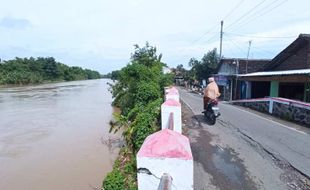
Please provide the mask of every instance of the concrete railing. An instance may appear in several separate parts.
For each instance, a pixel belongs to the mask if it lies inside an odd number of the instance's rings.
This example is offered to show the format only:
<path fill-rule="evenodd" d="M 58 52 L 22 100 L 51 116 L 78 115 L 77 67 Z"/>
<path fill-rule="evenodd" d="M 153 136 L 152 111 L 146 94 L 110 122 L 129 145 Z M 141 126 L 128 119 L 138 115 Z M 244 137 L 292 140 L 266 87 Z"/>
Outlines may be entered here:
<path fill-rule="evenodd" d="M 137 155 L 138 186 L 139 190 L 148 189 L 146 190 L 170 189 L 172 190 L 193 189 L 193 159 L 191 150 L 189 140 L 186 136 L 182 135 L 181 105 L 179 101 L 179 93 L 175 87 L 165 89 L 165 101 L 161 107 L 161 130 L 151 135 L 146 138 Z"/>
<path fill-rule="evenodd" d="M 233 101 L 230 103 L 237 105 L 248 107 L 255 110 L 264 112 L 292 121 L 307 125 L 308 127 L 310 124 L 310 103 L 307 103 L 288 99 L 282 98 L 278 98 L 270 97 L 268 98 L 250 99 Z"/>

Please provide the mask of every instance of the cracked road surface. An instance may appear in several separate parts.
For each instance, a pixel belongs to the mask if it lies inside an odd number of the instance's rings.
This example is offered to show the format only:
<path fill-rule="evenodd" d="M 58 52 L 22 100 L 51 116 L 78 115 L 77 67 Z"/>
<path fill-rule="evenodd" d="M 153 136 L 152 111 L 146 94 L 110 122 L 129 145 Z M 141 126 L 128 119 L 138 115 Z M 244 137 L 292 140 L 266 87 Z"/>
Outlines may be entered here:
<path fill-rule="evenodd" d="M 192 150 L 194 158 L 194 189 L 204 190 L 215 189 L 310 189 L 310 129 L 293 124 L 278 120 L 267 115 L 256 112 L 243 108 L 230 105 L 222 102 L 219 106 L 221 114 L 215 125 L 209 125 L 202 113 L 202 96 L 195 94 L 183 89 L 179 89 L 181 99 L 183 103 L 182 108 L 183 120 L 185 133 L 190 138 Z"/>

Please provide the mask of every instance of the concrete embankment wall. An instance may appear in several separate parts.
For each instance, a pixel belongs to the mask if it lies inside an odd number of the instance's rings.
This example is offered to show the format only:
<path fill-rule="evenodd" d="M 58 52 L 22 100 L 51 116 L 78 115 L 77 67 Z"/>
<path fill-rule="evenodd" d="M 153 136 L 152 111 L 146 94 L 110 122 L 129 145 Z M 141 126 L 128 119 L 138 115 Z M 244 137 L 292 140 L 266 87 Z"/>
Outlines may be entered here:
<path fill-rule="evenodd" d="M 231 104 L 251 108 L 251 109 L 267 113 L 283 119 L 295 122 L 301 124 L 305 125 L 310 128 L 310 104 L 308 103 L 281 98 L 262 98 L 260 99 L 254 99 L 244 100 L 232 101 Z"/>

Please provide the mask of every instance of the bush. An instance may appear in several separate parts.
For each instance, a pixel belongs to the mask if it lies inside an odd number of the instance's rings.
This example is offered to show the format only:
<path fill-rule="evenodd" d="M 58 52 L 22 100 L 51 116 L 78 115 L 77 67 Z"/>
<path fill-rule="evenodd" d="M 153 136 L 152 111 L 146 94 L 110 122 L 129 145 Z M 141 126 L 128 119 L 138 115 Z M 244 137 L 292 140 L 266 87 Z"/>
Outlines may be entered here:
<path fill-rule="evenodd" d="M 111 91 L 114 99 L 113 104 L 121 109 L 121 114 L 115 115 L 110 131 L 115 131 L 123 127 L 123 136 L 127 145 L 125 153 L 121 151 L 120 154 L 120 158 L 116 161 L 115 165 L 118 169 L 119 173 L 113 170 L 104 181 L 104 188 L 112 182 L 119 183 L 120 177 L 118 176 L 125 176 L 125 189 L 136 190 L 137 188 L 136 163 L 135 153 L 139 150 L 145 139 L 145 138 L 159 129 L 158 125 L 160 116 L 160 107 L 163 101 L 163 93 L 164 87 L 170 85 L 172 81 L 171 75 L 167 75 L 162 72 L 164 64 L 161 61 L 161 55 L 157 56 L 156 53 L 156 48 L 152 47 L 147 43 L 145 47 L 139 49 L 139 46 L 135 46 L 135 51 L 131 58 L 131 62 L 119 71 L 117 77 L 118 81 L 114 84 L 111 84 Z"/>
<path fill-rule="evenodd" d="M 144 82 L 140 82 L 137 87 L 137 92 L 135 95 L 138 102 L 139 103 L 144 105 L 154 100 L 158 99 L 161 95 L 161 93 L 159 85 L 154 82 L 148 82 L 142 81 Z"/>
<path fill-rule="evenodd" d="M 125 188 L 125 178 L 122 174 L 118 169 L 114 168 L 106 177 L 103 182 L 103 188 L 106 190 L 124 190 Z"/>

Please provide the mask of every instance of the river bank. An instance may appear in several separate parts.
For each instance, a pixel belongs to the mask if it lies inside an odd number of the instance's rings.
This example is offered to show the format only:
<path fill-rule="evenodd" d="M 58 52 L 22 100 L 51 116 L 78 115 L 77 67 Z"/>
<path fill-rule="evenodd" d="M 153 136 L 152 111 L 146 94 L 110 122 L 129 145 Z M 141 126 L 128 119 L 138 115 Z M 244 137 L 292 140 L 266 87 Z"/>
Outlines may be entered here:
<path fill-rule="evenodd" d="M 112 166 L 118 155 L 119 149 L 117 146 L 111 147 L 104 143 L 105 140 L 118 138 L 120 134 L 109 134 L 109 122 L 112 118 L 113 108 L 111 105 L 112 99 L 111 95 L 106 84 L 108 80 L 92 80 L 88 81 L 79 81 L 9 88 L 0 88 L 0 163 L 1 167 L 0 180 L 0 189 L 8 189 L 13 190 L 22 189 L 45 190 L 64 189 L 75 189 L 79 190 L 100 188 L 104 177 L 108 172 L 112 170 Z"/>

